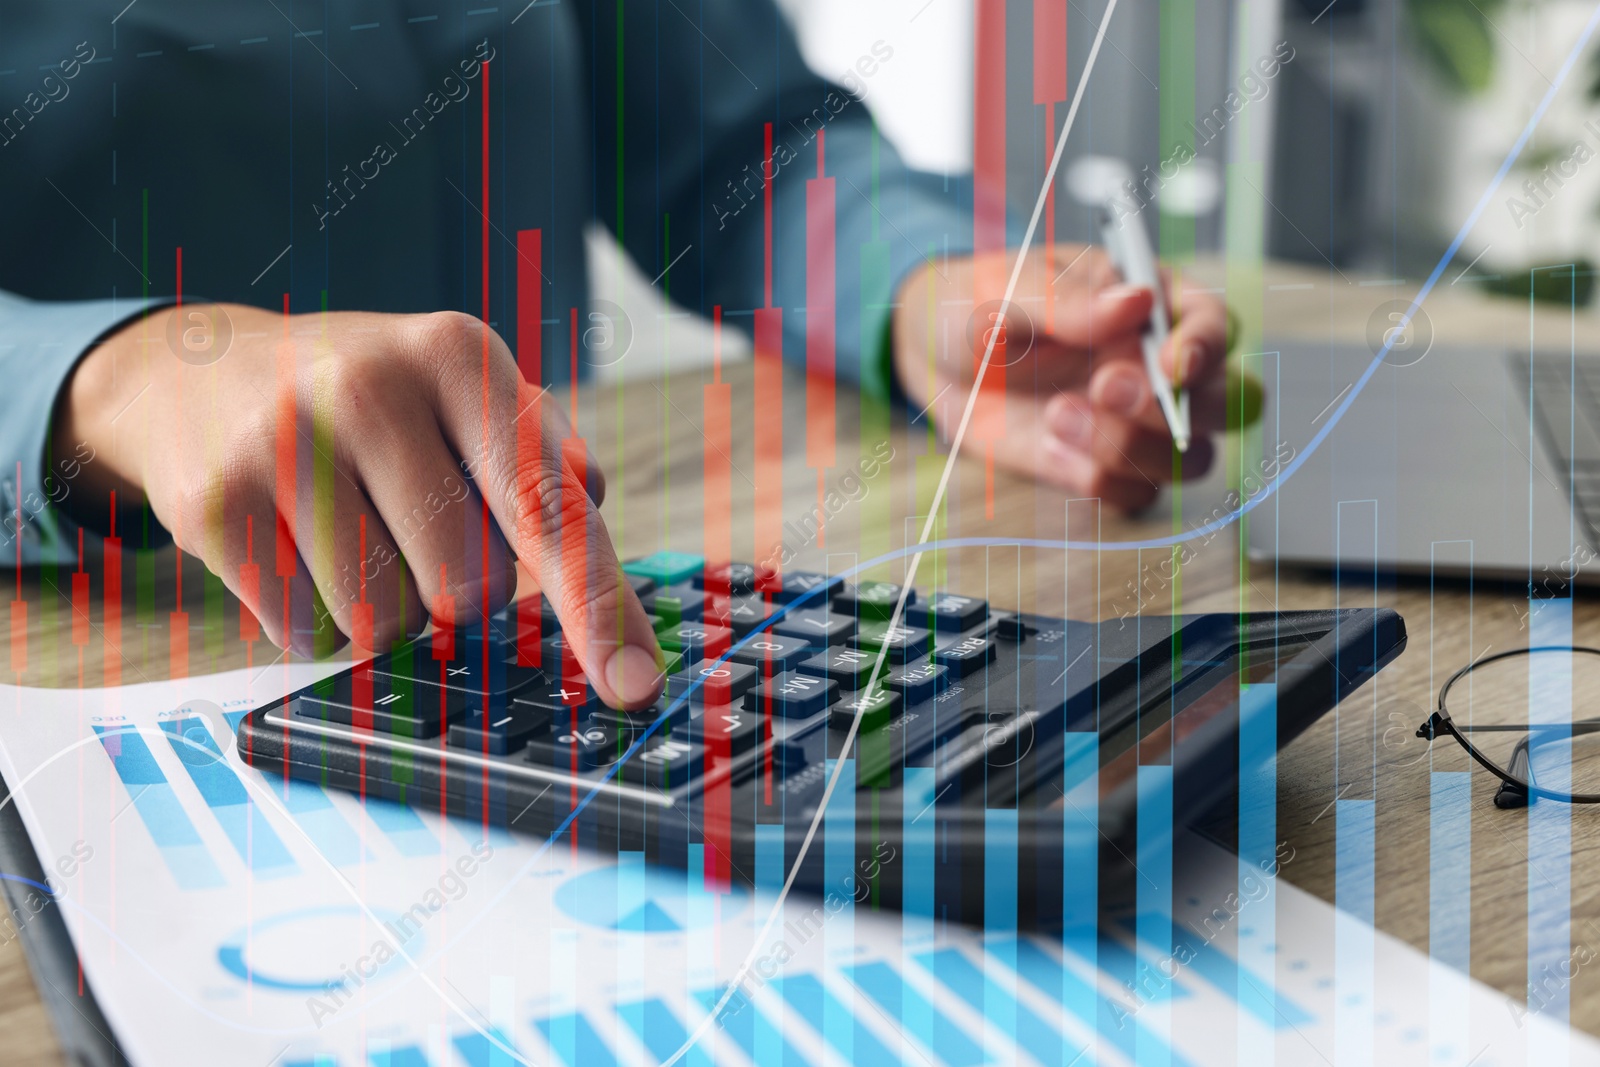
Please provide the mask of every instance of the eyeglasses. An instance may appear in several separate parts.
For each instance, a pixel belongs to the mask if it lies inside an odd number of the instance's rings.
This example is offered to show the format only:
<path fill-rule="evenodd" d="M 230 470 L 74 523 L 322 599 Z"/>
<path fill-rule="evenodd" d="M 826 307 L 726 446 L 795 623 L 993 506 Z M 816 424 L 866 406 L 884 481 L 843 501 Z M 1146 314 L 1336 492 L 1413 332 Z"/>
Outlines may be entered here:
<path fill-rule="evenodd" d="M 1455 738 L 1474 760 L 1502 781 L 1493 801 L 1501 809 L 1523 807 L 1538 799 L 1572 803 L 1600 803 L 1600 718 L 1572 719 L 1573 708 L 1592 705 L 1600 695 L 1600 648 L 1568 646 L 1543 646 L 1506 651 L 1476 660 L 1454 673 L 1441 687 L 1435 712 L 1416 732 L 1428 742 L 1445 733 Z"/>

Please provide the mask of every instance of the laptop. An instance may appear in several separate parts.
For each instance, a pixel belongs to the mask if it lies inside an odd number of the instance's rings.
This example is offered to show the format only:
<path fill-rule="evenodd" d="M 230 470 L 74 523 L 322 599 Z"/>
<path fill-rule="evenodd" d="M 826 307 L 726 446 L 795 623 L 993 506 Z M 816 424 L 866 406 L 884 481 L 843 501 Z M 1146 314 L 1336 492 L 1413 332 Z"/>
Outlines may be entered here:
<path fill-rule="evenodd" d="M 1569 583 L 1592 584 L 1600 574 L 1600 360 L 1556 352 L 1507 351 L 1504 347 L 1436 347 L 1421 357 L 1392 351 L 1358 393 L 1355 386 L 1375 356 L 1367 347 L 1298 341 L 1272 345 L 1261 361 L 1269 393 L 1262 426 L 1260 471 L 1247 471 L 1246 496 L 1260 496 L 1274 480 L 1277 491 L 1250 514 L 1247 545 L 1253 558 L 1343 571 L 1528 580 L 1535 596 L 1558 595 Z M 1334 423 L 1317 448 L 1312 441 Z"/>

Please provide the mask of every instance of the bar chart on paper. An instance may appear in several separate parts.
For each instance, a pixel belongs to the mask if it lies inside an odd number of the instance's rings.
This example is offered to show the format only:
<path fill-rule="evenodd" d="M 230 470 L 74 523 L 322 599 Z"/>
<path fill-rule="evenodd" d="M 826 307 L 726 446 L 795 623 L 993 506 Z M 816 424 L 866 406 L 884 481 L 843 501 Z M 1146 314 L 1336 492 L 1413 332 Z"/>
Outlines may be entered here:
<path fill-rule="evenodd" d="M 1279 882 L 1217 924 L 1209 906 L 1243 885 L 1240 861 L 1204 844 L 1203 876 L 1168 907 L 1062 937 L 951 928 L 929 918 L 793 897 L 773 920 L 773 897 L 706 883 L 703 854 L 682 870 L 649 867 L 638 854 L 603 857 L 340 792 L 261 776 L 238 761 L 230 732 L 247 707 L 240 675 L 119 689 L 116 693 L 28 693 L 30 712 L 0 727 L 0 773 L 28 784 L 17 802 L 40 855 L 64 854 L 81 838 L 95 851 L 60 901 L 90 986 L 134 1063 L 273 1062 L 301 1067 L 448 1067 L 532 1063 L 585 1067 L 663 1063 L 793 1065 L 1165 1064 L 1196 1067 L 1247 1062 L 1262 1048 L 1290 1061 L 1519 1064 L 1524 1040 L 1495 995 L 1462 979 L 1433 986 L 1460 990 L 1474 1019 L 1473 1046 L 1429 1029 L 1429 1008 L 1377 1011 L 1384 982 L 1427 990 L 1435 963 L 1378 933 L 1365 971 L 1340 973 L 1332 908 Z M 1338 1015 L 1363 1017 L 1365 1049 L 1339 1048 L 1334 993 L 1355 993 Z M 294 668 L 273 689 L 306 685 L 319 668 Z M 1570 1035 L 1573 1062 L 1591 1062 L 1588 1039 Z"/>

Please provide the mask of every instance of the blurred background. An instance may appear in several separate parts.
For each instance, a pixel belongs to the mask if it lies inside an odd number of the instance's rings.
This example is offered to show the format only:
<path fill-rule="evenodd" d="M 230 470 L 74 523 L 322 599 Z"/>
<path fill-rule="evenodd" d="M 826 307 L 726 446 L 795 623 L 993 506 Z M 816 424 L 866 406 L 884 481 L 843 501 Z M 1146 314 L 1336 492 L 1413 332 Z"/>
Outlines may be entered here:
<path fill-rule="evenodd" d="M 1095 155 L 1119 159 L 1160 192 L 1147 219 L 1161 253 L 1171 261 L 1226 255 L 1234 264 L 1272 257 L 1419 285 L 1473 210 L 1539 102 L 1561 76 L 1560 66 L 1593 6 L 1581 0 L 1123 0 L 1113 18 L 1066 151 L 1055 194 L 1055 238 L 1066 241 L 1094 241 L 1090 213 L 1071 196 L 1065 178 L 1073 163 Z M 893 57 L 865 84 L 862 98 L 886 137 L 916 166 L 938 173 L 971 173 L 976 78 L 1004 96 L 1004 170 L 1009 208 L 1024 219 L 1035 200 L 1068 103 L 1041 103 L 1035 60 L 1062 46 L 1038 38 L 1039 13 L 1031 0 L 779 0 L 798 32 L 807 63 L 835 80 L 879 40 L 893 47 Z M 1564 81 L 1538 129 L 1464 241 L 1444 279 L 1500 292 L 1583 305 L 1593 297 L 1593 253 L 1600 229 L 1600 55 L 1593 52 Z M 711 360 L 710 326 L 667 306 L 603 233 L 591 234 L 592 293 L 624 309 L 633 331 L 631 356 L 602 371 L 604 375 L 650 374 Z M 1105 0 L 1065 0 L 1066 95 L 1074 92 L 1105 8 Z M 1003 71 L 975 71 L 979 24 L 1005 38 Z M 749 356 L 745 337 L 730 329 L 722 340 L 725 359 Z M 1557 264 L 1576 264 L 1576 272 L 1541 272 Z"/>

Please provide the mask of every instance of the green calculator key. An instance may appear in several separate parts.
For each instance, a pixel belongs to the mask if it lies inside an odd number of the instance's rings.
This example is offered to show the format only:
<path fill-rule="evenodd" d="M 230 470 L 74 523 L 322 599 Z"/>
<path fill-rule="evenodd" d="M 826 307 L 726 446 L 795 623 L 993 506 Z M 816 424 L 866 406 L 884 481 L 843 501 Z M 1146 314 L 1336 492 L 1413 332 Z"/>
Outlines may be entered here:
<path fill-rule="evenodd" d="M 705 562 L 704 558 L 698 555 L 668 551 L 663 551 L 622 564 L 625 573 L 652 579 L 659 585 L 670 585 L 685 581 L 702 572 Z"/>

